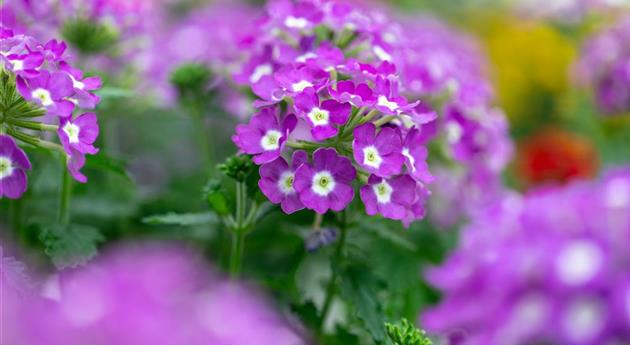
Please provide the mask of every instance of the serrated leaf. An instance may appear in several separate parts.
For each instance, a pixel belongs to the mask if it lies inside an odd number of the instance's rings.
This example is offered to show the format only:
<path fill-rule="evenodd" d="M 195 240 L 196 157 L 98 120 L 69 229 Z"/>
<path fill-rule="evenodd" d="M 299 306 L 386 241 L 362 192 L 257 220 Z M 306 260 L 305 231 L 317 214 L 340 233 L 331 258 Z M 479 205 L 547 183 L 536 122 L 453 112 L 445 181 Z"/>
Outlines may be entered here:
<path fill-rule="evenodd" d="M 187 213 L 183 214 L 173 213 L 169 213 L 161 215 L 156 215 L 143 218 L 143 223 L 155 225 L 167 225 L 190 226 L 209 224 L 217 222 L 217 218 L 215 214 L 208 212 L 203 213 Z"/>
<path fill-rule="evenodd" d="M 40 235 L 40 241 L 45 245 L 45 252 L 51 259 L 54 265 L 59 269 L 81 265 L 93 258 L 98 253 L 97 244 L 101 242 L 105 239 L 97 229 L 89 226 L 73 224 L 66 227 L 59 225 L 44 226 Z"/>
<path fill-rule="evenodd" d="M 87 155 L 86 166 L 89 168 L 94 168 L 100 170 L 105 170 L 116 174 L 125 178 L 129 181 L 131 181 L 131 178 L 128 173 L 126 169 L 126 162 L 120 159 L 115 158 L 108 155 L 103 151 L 101 150 L 98 154 L 94 155 Z"/>
<path fill-rule="evenodd" d="M 357 318 L 363 321 L 364 327 L 370 334 L 376 343 L 382 343 L 385 339 L 386 335 L 384 326 L 385 322 L 385 318 L 382 312 L 382 307 L 376 295 L 378 288 L 381 283 L 370 271 L 367 267 L 354 265 L 343 268 L 341 275 L 341 296 L 352 304 Z"/>

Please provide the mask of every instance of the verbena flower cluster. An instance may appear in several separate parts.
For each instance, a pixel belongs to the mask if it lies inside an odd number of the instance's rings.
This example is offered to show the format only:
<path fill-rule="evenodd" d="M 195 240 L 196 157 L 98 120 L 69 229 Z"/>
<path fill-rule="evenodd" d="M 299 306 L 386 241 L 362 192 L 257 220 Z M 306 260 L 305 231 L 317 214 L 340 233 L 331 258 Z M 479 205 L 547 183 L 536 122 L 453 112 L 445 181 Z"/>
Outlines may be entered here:
<path fill-rule="evenodd" d="M 603 30 L 595 35 L 586 42 L 582 50 L 582 56 L 578 64 L 578 73 L 591 88 L 598 106 L 603 113 L 611 115 L 630 111 L 630 74 L 627 69 L 630 62 L 630 17 L 624 17 L 617 24 Z"/>
<path fill-rule="evenodd" d="M 563 188 L 550 188 L 534 191 L 524 197 L 512 196 L 479 215 L 464 231 L 460 246 L 441 267 L 428 272 L 429 281 L 444 292 L 444 299 L 437 307 L 424 313 L 422 323 L 428 330 L 441 333 L 458 332 L 466 337 L 456 344 L 571 344 L 623 344 L 630 332 L 630 169 L 622 168 L 610 172 L 599 182 L 578 182 Z"/>
<path fill-rule="evenodd" d="M 234 76 L 236 83 L 249 88 L 259 98 L 253 103 L 259 110 L 248 123 L 237 127 L 233 140 L 242 152 L 253 156 L 254 162 L 260 166 L 260 188 L 270 201 L 279 204 L 287 214 L 306 208 L 322 214 L 329 210 L 343 211 L 355 197 L 355 185 L 360 184 L 359 194 L 368 215 L 380 214 L 385 217 L 409 223 L 425 215 L 424 203 L 429 193 L 425 185 L 433 180 L 426 163 L 428 154 L 426 124 L 436 117 L 427 105 L 403 95 L 403 87 L 397 66 L 391 62 L 383 31 L 391 23 L 377 14 L 371 14 L 342 2 L 309 0 L 305 1 L 274 1 L 269 4 L 267 16 L 261 23 L 247 61 Z"/>
<path fill-rule="evenodd" d="M 219 277 L 208 276 L 207 270 L 188 253 L 173 247 L 151 246 L 118 249 L 79 269 L 63 271 L 43 285 L 41 294 L 19 300 L 11 299 L 0 312 L 3 319 L 3 339 L 9 344 L 50 345 L 99 344 L 142 345 L 146 344 L 167 345 L 265 345 L 269 344 L 288 345 L 306 344 L 263 298 L 250 289 L 231 281 L 226 281 Z"/>
<path fill-rule="evenodd" d="M 42 45 L 32 37 L 23 35 L 15 35 L 10 29 L 0 28 L 0 103 L 1 110 L 0 127 L 0 197 L 18 198 L 26 191 L 27 181 L 25 170 L 32 168 L 29 159 L 16 141 L 47 149 L 59 151 L 67 155 L 67 169 L 78 182 L 86 182 L 86 177 L 79 171 L 85 165 L 85 155 L 98 153 L 98 149 L 93 146 L 99 132 L 96 114 L 89 112 L 75 115 L 75 110 L 84 109 L 93 109 L 100 100 L 93 92 L 101 86 L 101 80 L 97 77 L 85 77 L 81 70 L 75 68 L 65 60 L 66 44 L 53 39 Z M 44 140 L 40 131 L 55 132 L 61 145 Z"/>
<path fill-rule="evenodd" d="M 486 62 L 480 50 L 472 39 L 431 18 L 407 18 L 398 26 L 389 26 L 385 35 L 389 42 L 385 51 L 400 69 L 404 88 L 407 95 L 428 101 L 439 112 L 439 117 L 427 125 L 431 138 L 432 153 L 430 163 L 437 177 L 429 204 L 432 220 L 442 225 L 452 225 L 487 204 L 500 197 L 503 192 L 501 174 L 511 157 L 513 150 L 506 119 L 502 111 L 494 106 L 493 91 L 485 70 Z"/>

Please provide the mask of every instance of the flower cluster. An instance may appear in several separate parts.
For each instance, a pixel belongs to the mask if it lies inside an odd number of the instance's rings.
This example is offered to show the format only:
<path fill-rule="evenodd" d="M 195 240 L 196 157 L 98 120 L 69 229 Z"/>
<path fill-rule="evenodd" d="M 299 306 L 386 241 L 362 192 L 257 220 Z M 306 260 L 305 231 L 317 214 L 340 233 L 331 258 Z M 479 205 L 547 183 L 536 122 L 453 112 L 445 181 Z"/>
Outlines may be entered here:
<path fill-rule="evenodd" d="M 16 35 L 9 29 L 1 28 L 0 39 L 0 63 L 2 67 L 0 74 L 0 143 L 0 197 L 17 198 L 26 190 L 26 176 L 24 171 L 32 168 L 29 160 L 15 140 L 38 147 L 61 152 L 66 156 L 68 170 L 77 181 L 86 182 L 86 178 L 80 171 L 85 162 L 85 155 L 98 153 L 98 149 L 93 146 L 99 132 L 96 114 L 88 112 L 75 116 L 75 109 L 93 109 L 99 101 L 99 97 L 92 92 L 102 86 L 99 77 L 85 77 L 81 70 L 75 68 L 65 61 L 64 53 L 66 46 L 63 42 L 52 40 L 43 45 L 30 36 Z M 40 132 L 56 132 L 61 145 L 45 140 Z"/>
<path fill-rule="evenodd" d="M 630 46 L 629 42 L 630 34 L 630 18 L 626 17 L 621 20 L 615 25 L 597 34 L 585 43 L 582 51 L 582 55 L 577 67 L 580 78 L 592 88 L 597 105 L 602 112 L 609 115 L 622 113 L 630 110 L 630 74 L 627 67 L 630 62 Z"/>
<path fill-rule="evenodd" d="M 474 41 L 432 18 L 407 18 L 398 26 L 389 26 L 385 35 L 388 39 L 387 54 L 400 69 L 403 83 L 407 95 L 427 100 L 439 112 L 439 117 L 430 123 L 427 133 L 431 133 L 432 147 L 437 149 L 430 162 L 435 170 L 441 170 L 433 189 L 435 195 L 430 201 L 431 218 L 442 225 L 451 225 L 502 195 L 501 174 L 512 155 L 512 144 L 509 134 L 507 121 L 502 111 L 493 106 L 493 92 L 485 72 L 485 61 Z"/>
<path fill-rule="evenodd" d="M 234 76 L 236 82 L 251 89 L 258 98 L 254 103 L 259 110 L 248 123 L 237 127 L 233 140 L 242 152 L 253 156 L 254 162 L 260 166 L 260 188 L 270 201 L 279 204 L 287 214 L 306 208 L 322 214 L 329 210 L 340 211 L 346 208 L 355 196 L 355 181 L 361 184 L 359 195 L 369 215 L 381 214 L 385 217 L 409 223 L 424 216 L 424 204 L 428 194 L 426 184 L 433 180 L 426 163 L 428 152 L 425 146 L 427 139 L 426 124 L 436 117 L 426 105 L 404 97 L 397 66 L 390 62 L 382 33 L 388 22 L 377 15 L 373 15 L 341 2 L 306 0 L 302 1 L 274 1 L 269 4 L 267 17 L 261 25 L 249 58 Z"/>
<path fill-rule="evenodd" d="M 3 339 L 12 344 L 49 345 L 67 345 L 92 343 L 130 345 L 150 344 L 163 345 L 189 344 L 194 345 L 261 345 L 265 344 L 298 345 L 305 343 L 284 321 L 265 300 L 250 289 L 231 281 L 225 281 L 217 276 L 208 276 L 203 266 L 188 253 L 178 248 L 158 246 L 116 249 L 87 266 L 74 270 L 60 272 L 43 285 L 41 296 L 31 296 L 6 306 L 1 312 L 9 314 L 5 319 Z"/>
<path fill-rule="evenodd" d="M 627 342 L 630 326 L 630 168 L 622 168 L 608 172 L 600 182 L 576 182 L 563 188 L 550 188 L 534 191 L 523 197 L 514 195 L 498 203 L 481 214 L 464 230 L 460 246 L 442 266 L 428 272 L 429 281 L 444 292 L 444 298 L 440 305 L 423 313 L 422 324 L 430 331 L 445 333 L 456 331 L 464 334 L 467 338 L 456 344 L 535 344 L 542 343 L 576 345 L 581 344 L 610 344 Z"/>

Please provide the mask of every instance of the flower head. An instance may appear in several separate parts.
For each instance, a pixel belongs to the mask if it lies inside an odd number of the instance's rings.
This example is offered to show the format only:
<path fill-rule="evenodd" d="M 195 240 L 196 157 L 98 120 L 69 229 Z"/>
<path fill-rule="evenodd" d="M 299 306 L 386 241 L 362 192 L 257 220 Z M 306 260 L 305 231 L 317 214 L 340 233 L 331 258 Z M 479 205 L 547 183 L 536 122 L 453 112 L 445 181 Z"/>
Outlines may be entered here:
<path fill-rule="evenodd" d="M 0 135 L 0 198 L 6 197 L 12 199 L 17 199 L 26 191 L 27 185 L 27 178 L 25 170 L 31 170 L 31 164 L 24 151 L 20 149 L 11 137 L 4 135 Z"/>
<path fill-rule="evenodd" d="M 415 192 L 416 182 L 408 175 L 401 175 L 390 179 L 386 179 L 373 175 L 369 179 L 368 184 L 362 187 L 360 193 L 361 198 L 366 208 L 366 213 L 369 215 L 381 214 L 386 218 L 401 220 L 407 217 L 416 198 Z"/>
<path fill-rule="evenodd" d="M 349 103 L 341 103 L 331 99 L 320 102 L 320 100 L 314 88 L 310 87 L 300 94 L 295 97 L 295 105 L 300 114 L 309 124 L 312 128 L 311 133 L 316 140 L 324 140 L 334 136 L 339 132 L 337 127 L 346 123 L 351 113 L 351 107 Z"/>
<path fill-rule="evenodd" d="M 371 122 L 357 127 L 354 131 L 354 139 L 353 143 L 354 157 L 357 163 L 369 172 L 384 177 L 388 177 L 400 173 L 404 161 L 400 131 L 390 127 L 382 128 L 376 135 L 376 128 Z"/>
<path fill-rule="evenodd" d="M 290 214 L 305 207 L 300 200 L 298 193 L 294 186 L 296 170 L 301 166 L 308 161 L 308 154 L 303 151 L 294 151 L 290 167 L 282 157 L 277 158 L 273 161 L 262 165 L 260 169 L 260 176 L 259 185 L 264 195 L 272 202 L 277 204 L 280 203 L 282 209 L 285 213 Z"/>
<path fill-rule="evenodd" d="M 99 133 L 99 129 L 96 115 L 93 113 L 86 113 L 79 116 L 75 119 L 64 118 L 60 119 L 58 135 L 66 153 L 71 154 L 73 149 L 83 154 L 96 154 L 99 150 L 93 146 L 94 143 Z"/>

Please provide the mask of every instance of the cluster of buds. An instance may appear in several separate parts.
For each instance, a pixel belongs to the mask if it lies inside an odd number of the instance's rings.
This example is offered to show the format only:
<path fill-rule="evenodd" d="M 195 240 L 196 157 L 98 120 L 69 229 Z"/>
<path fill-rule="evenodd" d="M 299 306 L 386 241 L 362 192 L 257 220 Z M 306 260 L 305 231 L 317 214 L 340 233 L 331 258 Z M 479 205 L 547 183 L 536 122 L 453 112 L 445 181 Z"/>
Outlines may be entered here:
<path fill-rule="evenodd" d="M 234 77 L 236 82 L 251 89 L 258 99 L 253 103 L 259 110 L 248 123 L 237 127 L 233 140 L 242 153 L 253 155 L 254 162 L 261 166 L 259 186 L 271 202 L 280 204 L 284 212 L 291 213 L 304 208 L 320 213 L 344 210 L 355 197 L 355 187 L 360 186 L 359 194 L 368 215 L 380 214 L 387 218 L 399 220 L 406 224 L 423 217 L 425 213 L 424 205 L 429 193 L 425 185 L 433 180 L 426 163 L 428 155 L 426 125 L 436 118 L 436 114 L 419 101 L 412 101 L 403 96 L 397 68 L 383 47 L 382 27 L 389 25 L 376 16 L 370 16 L 349 5 L 337 1 L 276 1 L 271 3 L 248 60 Z"/>
<path fill-rule="evenodd" d="M 84 77 L 82 72 L 64 60 L 65 43 L 54 40 L 41 44 L 31 36 L 15 35 L 10 29 L 0 28 L 0 144 L 0 197 L 18 198 L 26 191 L 27 181 L 25 171 L 31 168 L 30 160 L 16 142 L 63 153 L 70 174 L 79 182 L 86 182 L 86 177 L 79 171 L 85 165 L 85 154 L 97 154 L 98 149 L 93 146 L 99 132 L 96 115 L 90 112 L 74 115 L 77 109 L 93 109 L 99 101 L 99 97 L 92 93 L 102 85 L 99 77 Z M 45 140 L 51 137 L 44 132 L 53 132 L 58 138 L 60 144 Z"/>

